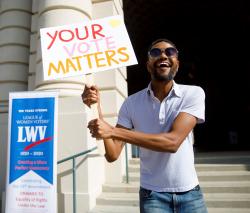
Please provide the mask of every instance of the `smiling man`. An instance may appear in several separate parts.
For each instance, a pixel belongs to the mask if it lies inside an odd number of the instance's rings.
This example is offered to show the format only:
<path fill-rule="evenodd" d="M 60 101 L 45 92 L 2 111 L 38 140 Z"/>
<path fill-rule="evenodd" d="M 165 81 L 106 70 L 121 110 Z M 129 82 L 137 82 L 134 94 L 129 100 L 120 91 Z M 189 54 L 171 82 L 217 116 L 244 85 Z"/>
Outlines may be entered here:
<path fill-rule="evenodd" d="M 83 102 L 90 107 L 93 103 L 98 103 L 99 113 L 100 118 L 90 121 L 88 127 L 93 137 L 103 139 L 105 147 L 107 161 L 112 162 L 118 158 L 125 143 L 129 143 L 140 147 L 140 213 L 171 213 L 175 212 L 182 213 L 207 213 L 207 211 L 198 179 L 194 164 L 193 142 L 192 131 L 197 123 L 205 122 L 205 95 L 202 87 L 177 84 L 174 79 L 179 67 L 178 52 L 176 46 L 170 41 L 166 39 L 160 39 L 153 42 L 149 47 L 147 65 L 147 69 L 151 76 L 151 81 L 148 87 L 128 97 L 124 102 L 120 110 L 116 127 L 113 127 L 103 120 L 100 104 L 100 97 L 98 88 L 94 86 L 85 86 L 82 96 Z"/>

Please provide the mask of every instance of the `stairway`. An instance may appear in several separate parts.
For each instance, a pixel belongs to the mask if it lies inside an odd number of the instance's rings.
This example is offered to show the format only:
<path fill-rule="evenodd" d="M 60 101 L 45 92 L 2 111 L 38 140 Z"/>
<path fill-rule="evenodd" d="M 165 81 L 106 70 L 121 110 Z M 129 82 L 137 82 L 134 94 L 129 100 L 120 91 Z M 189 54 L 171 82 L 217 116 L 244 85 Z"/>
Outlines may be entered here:
<path fill-rule="evenodd" d="M 214 152 L 212 153 L 197 153 L 195 156 L 195 163 L 201 187 L 204 194 L 209 213 L 250 213 L 250 152 Z M 124 183 L 118 184 L 104 184 L 103 188 L 103 192 L 97 199 L 97 206 L 89 213 L 139 213 L 139 206 L 138 208 L 139 200 L 138 196 L 139 184 L 139 159 L 131 159 L 129 163 L 129 184 Z"/>

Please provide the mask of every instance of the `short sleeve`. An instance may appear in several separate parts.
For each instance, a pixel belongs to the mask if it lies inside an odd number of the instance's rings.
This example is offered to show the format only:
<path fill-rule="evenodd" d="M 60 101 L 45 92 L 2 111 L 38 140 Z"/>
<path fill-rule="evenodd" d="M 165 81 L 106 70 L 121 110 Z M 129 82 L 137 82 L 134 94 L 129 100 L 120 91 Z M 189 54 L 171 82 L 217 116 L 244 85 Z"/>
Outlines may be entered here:
<path fill-rule="evenodd" d="M 131 110 L 129 108 L 129 99 L 126 99 L 123 103 L 119 111 L 118 120 L 117 124 L 118 124 L 122 126 L 127 128 L 132 129 L 133 127 L 131 116 Z"/>
<path fill-rule="evenodd" d="M 200 87 L 196 86 L 190 91 L 192 92 L 187 93 L 187 97 L 185 97 L 185 99 L 181 112 L 185 112 L 190 114 L 194 116 L 198 119 L 197 123 L 201 123 L 205 122 L 205 93 L 203 89 Z"/>

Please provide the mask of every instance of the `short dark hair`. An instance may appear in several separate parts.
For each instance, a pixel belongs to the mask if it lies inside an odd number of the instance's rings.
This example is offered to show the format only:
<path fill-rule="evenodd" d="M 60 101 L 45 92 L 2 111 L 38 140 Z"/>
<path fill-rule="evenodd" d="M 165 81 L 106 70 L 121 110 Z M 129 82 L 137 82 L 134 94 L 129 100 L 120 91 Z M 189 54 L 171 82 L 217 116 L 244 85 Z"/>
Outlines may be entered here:
<path fill-rule="evenodd" d="M 175 44 L 171 41 L 167 39 L 163 38 L 159 38 L 161 39 L 158 39 L 154 41 L 149 45 L 148 52 L 151 50 L 154 45 L 160 42 L 165 42 L 171 45 L 175 48 L 177 49 Z"/>

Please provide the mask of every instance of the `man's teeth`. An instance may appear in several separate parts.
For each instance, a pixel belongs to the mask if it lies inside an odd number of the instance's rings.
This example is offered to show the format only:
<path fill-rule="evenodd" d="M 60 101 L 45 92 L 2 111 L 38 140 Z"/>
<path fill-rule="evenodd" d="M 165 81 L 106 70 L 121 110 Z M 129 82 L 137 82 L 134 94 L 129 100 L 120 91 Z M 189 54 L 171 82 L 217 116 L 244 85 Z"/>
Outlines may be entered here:
<path fill-rule="evenodd" d="M 162 62 L 158 65 L 161 67 L 169 67 L 169 64 L 165 62 Z"/>

